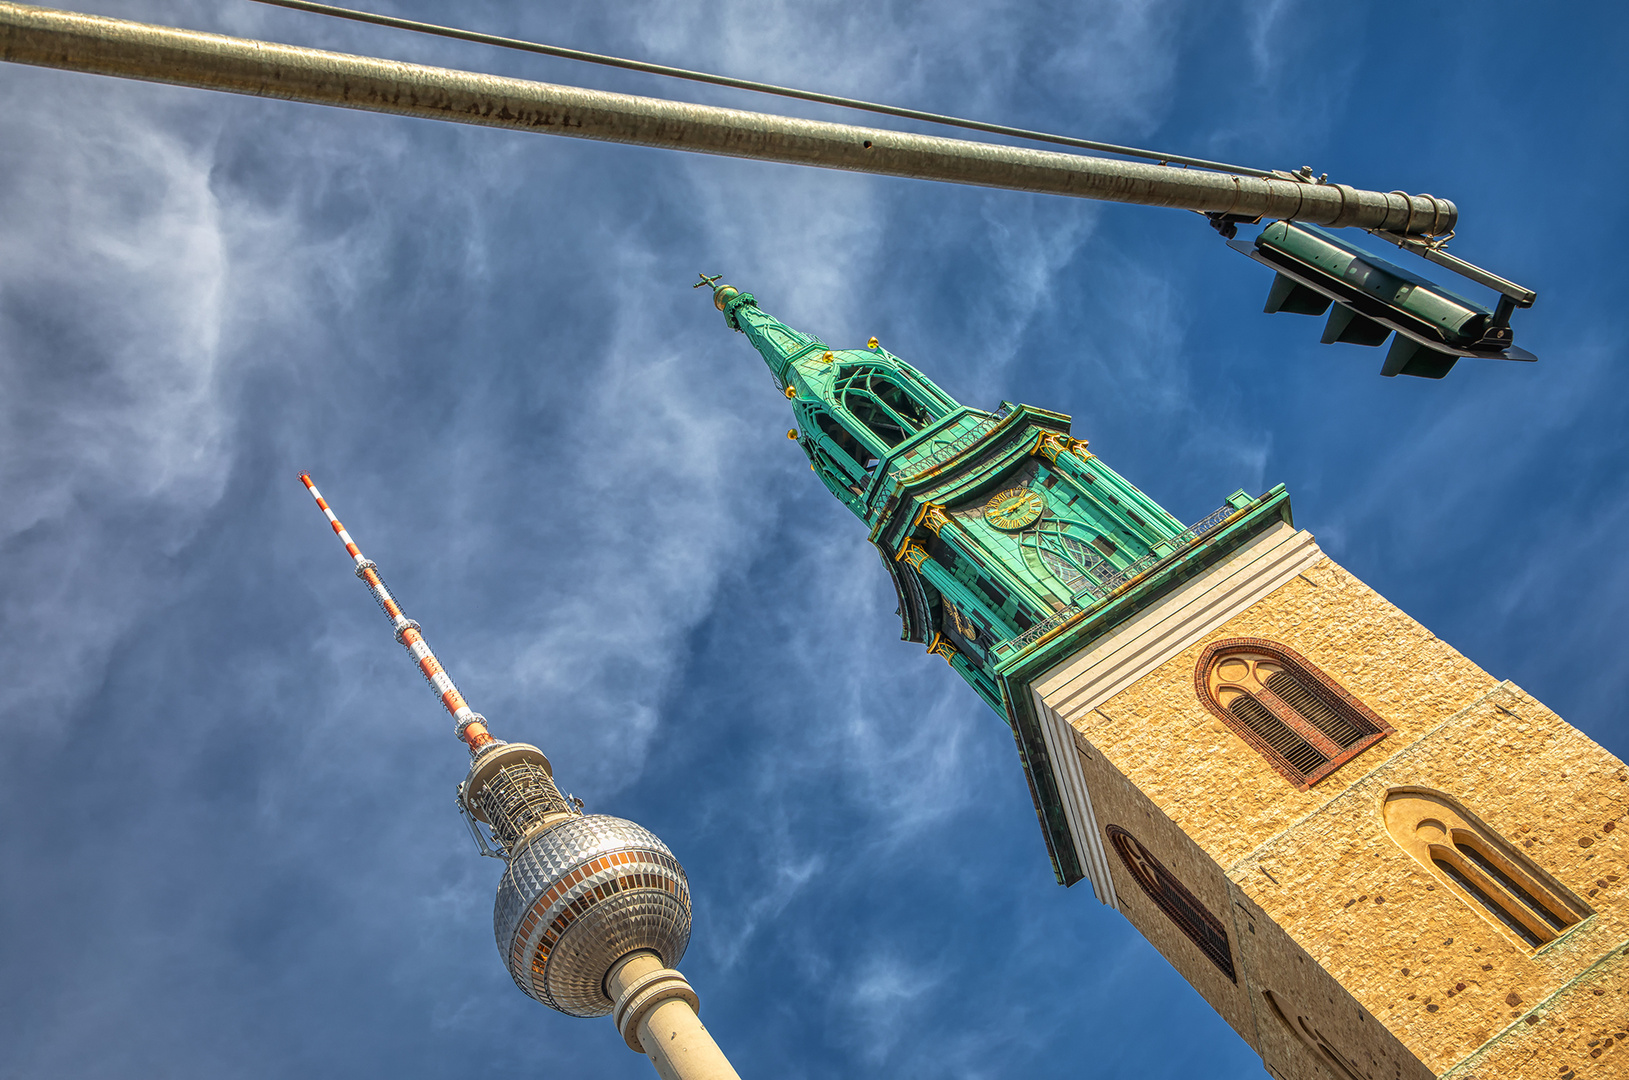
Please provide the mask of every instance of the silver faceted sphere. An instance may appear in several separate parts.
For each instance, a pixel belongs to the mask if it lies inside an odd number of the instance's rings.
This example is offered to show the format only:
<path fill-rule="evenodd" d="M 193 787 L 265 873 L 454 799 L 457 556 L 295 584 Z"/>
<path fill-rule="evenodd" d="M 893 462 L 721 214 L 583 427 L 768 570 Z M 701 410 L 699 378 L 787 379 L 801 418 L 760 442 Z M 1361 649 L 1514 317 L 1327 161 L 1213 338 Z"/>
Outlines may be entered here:
<path fill-rule="evenodd" d="M 658 837 L 632 821 L 601 815 L 568 818 L 522 841 L 512 853 L 496 898 L 494 920 L 497 945 L 516 984 L 531 997 L 570 1015 L 588 1017 L 610 1014 L 614 1005 L 604 992 L 604 978 L 617 960 L 638 949 L 653 949 L 666 967 L 675 967 L 686 950 L 691 928 L 691 902 L 684 870 Z"/>

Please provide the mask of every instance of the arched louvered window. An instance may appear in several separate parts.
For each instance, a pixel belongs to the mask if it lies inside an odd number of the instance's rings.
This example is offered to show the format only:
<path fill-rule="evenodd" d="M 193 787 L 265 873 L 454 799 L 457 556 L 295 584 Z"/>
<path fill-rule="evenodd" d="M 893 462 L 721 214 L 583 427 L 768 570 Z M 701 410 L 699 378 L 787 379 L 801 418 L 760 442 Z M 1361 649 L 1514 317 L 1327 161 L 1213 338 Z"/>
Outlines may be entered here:
<path fill-rule="evenodd" d="M 1303 657 L 1282 645 L 1262 639 L 1238 638 L 1215 642 L 1204 651 L 1196 670 L 1197 691 L 1208 708 L 1269 761 L 1278 772 L 1304 791 L 1393 730 L 1389 725 Z"/>
<path fill-rule="evenodd" d="M 1237 983 L 1228 936 L 1222 922 L 1206 908 L 1131 834 L 1117 825 L 1109 825 L 1106 831 L 1118 856 L 1142 890 L 1203 954 L 1233 982 Z"/>
<path fill-rule="evenodd" d="M 1387 830 L 1397 844 L 1483 917 L 1533 950 L 1545 945 L 1592 913 L 1583 902 L 1456 801 L 1441 792 L 1420 788 L 1397 788 L 1387 793 L 1383 809 Z"/>

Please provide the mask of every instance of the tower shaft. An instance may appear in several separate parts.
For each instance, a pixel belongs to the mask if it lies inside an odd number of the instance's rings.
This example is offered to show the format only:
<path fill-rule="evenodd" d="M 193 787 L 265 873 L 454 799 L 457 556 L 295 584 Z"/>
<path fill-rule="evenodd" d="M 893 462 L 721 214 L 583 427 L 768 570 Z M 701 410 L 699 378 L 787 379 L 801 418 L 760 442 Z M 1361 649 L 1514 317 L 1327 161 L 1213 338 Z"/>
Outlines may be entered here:
<path fill-rule="evenodd" d="M 677 972 L 663 968 L 659 957 L 650 952 L 635 952 L 613 967 L 606 984 L 618 1003 L 613 1015 L 630 1047 L 649 1056 L 662 1080 L 740 1080 L 738 1075 L 699 1020 L 693 992 Z"/>

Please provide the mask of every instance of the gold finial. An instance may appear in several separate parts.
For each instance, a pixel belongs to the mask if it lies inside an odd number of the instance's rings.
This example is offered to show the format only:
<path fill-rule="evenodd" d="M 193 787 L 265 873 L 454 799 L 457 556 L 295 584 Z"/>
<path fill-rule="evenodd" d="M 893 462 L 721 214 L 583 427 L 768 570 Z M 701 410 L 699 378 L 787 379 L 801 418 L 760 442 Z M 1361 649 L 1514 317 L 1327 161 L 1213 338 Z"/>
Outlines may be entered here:
<path fill-rule="evenodd" d="M 879 345 L 879 341 L 877 337 L 873 336 L 868 339 L 867 348 L 873 350 L 877 349 Z"/>
<path fill-rule="evenodd" d="M 797 440 L 799 437 L 799 432 L 795 429 L 791 429 L 787 431 L 787 438 L 790 440 Z"/>
<path fill-rule="evenodd" d="M 709 275 L 699 273 L 700 280 L 693 284 L 693 288 L 709 287 L 713 289 L 715 307 L 722 313 L 730 300 L 739 295 L 739 291 L 732 286 L 725 284 L 719 284 L 721 275 Z"/>

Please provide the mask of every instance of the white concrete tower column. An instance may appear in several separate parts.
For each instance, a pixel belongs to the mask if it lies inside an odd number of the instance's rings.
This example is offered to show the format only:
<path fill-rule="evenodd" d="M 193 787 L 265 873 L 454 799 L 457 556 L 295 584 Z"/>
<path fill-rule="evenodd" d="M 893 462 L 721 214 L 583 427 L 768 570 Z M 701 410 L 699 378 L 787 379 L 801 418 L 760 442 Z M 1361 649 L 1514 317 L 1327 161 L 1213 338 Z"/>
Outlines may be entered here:
<path fill-rule="evenodd" d="M 615 1005 L 613 1017 L 629 1048 L 647 1055 L 663 1080 L 741 1080 L 697 1015 L 699 999 L 681 973 L 665 967 L 656 953 L 642 949 L 619 960 L 607 976 L 606 988 Z"/>

